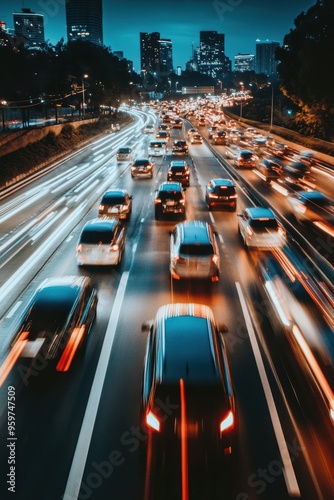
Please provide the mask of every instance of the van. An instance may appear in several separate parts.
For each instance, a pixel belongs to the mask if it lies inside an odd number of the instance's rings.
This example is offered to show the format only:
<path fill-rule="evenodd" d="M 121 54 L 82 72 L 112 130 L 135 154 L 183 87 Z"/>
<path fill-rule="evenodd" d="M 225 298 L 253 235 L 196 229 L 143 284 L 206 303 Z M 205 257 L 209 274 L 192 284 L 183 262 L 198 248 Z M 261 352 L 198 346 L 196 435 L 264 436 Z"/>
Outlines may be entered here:
<path fill-rule="evenodd" d="M 167 148 L 167 144 L 165 140 L 154 140 L 156 141 L 151 141 L 149 144 L 149 148 L 148 153 L 149 151 L 149 156 L 162 156 L 166 154 Z"/>

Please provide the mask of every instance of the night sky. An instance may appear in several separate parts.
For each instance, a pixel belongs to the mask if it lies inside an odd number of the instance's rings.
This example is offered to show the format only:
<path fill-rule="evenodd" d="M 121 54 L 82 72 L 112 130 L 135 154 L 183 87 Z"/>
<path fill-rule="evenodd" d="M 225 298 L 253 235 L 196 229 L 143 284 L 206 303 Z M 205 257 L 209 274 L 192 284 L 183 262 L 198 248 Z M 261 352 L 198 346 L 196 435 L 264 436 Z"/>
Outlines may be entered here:
<path fill-rule="evenodd" d="M 302 11 L 306 12 L 317 0 L 167 0 L 103 0 L 103 30 L 104 44 L 114 51 L 123 51 L 124 57 L 133 61 L 135 71 L 139 71 L 140 52 L 139 43 L 139 31 L 148 32 L 159 31 L 162 38 L 170 38 L 173 43 L 173 62 L 175 69 L 178 65 L 185 69 L 185 64 L 191 57 L 192 43 L 195 49 L 199 44 L 199 31 L 204 30 L 214 30 L 225 35 L 225 53 L 232 60 L 239 53 L 255 54 L 255 39 L 277 41 L 282 44 L 284 36 L 294 27 L 294 20 Z M 62 37 L 67 43 L 65 9 L 66 0 L 0 0 L 0 20 L 4 20 L 9 28 L 13 27 L 13 11 L 20 12 L 23 6 L 44 15 L 46 41 L 56 44 Z"/>

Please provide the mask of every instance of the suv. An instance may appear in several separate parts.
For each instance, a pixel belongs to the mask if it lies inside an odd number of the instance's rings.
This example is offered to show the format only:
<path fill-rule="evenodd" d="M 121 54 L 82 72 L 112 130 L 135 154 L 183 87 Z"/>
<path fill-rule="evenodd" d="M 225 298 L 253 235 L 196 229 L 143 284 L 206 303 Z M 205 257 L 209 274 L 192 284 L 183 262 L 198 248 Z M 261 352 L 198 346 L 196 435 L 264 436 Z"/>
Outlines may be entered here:
<path fill-rule="evenodd" d="M 329 198 L 321 192 L 317 191 L 302 191 L 300 192 L 294 193 L 287 197 L 287 202 L 291 212 L 294 215 L 298 222 L 305 223 L 312 223 L 323 229 L 327 226 L 329 230 L 334 228 L 334 201 Z"/>
<path fill-rule="evenodd" d="M 262 249 L 270 249 L 279 247 L 283 247 L 286 243 L 286 233 L 283 227 L 277 219 L 274 213 L 270 208 L 260 207 L 248 207 L 240 214 L 238 214 L 239 218 L 238 232 L 246 248 L 250 247 Z"/>
<path fill-rule="evenodd" d="M 134 161 L 131 166 L 131 176 L 132 178 L 139 177 L 146 177 L 153 178 L 154 170 L 154 162 L 150 161 L 150 159 L 146 158 L 139 158 Z"/>
<path fill-rule="evenodd" d="M 185 140 L 178 139 L 180 140 L 175 140 L 172 146 L 172 154 L 177 154 L 188 155 L 188 146 Z"/>
<path fill-rule="evenodd" d="M 82 229 L 77 246 L 76 253 L 77 266 L 90 265 L 117 265 L 120 263 L 125 246 L 125 230 L 119 219 L 114 217 L 114 218 L 106 220 L 98 218 L 88 221 Z"/>
<path fill-rule="evenodd" d="M 248 167 L 252 168 L 255 167 L 256 163 L 256 156 L 251 152 L 253 151 L 245 150 L 240 150 L 239 154 L 234 158 L 234 166 L 239 167 L 244 167 L 248 168 Z"/>
<path fill-rule="evenodd" d="M 184 431 L 189 447 L 193 443 L 200 447 L 201 456 L 208 454 L 213 461 L 220 460 L 228 461 L 232 458 L 236 442 L 237 416 L 236 405 L 225 343 L 221 333 L 227 330 L 226 326 L 219 329 L 215 321 L 212 310 L 207 305 L 192 303 L 175 303 L 164 305 L 158 309 L 155 319 L 142 324 L 142 331 L 149 331 L 147 342 L 141 390 L 140 418 L 141 424 L 148 434 L 148 442 L 152 447 L 153 459 L 160 460 L 160 455 L 164 456 L 168 467 L 170 459 L 174 464 L 177 457 L 174 452 L 179 446 Z M 195 458 L 189 455 L 189 460 L 198 460 L 197 453 Z M 143 448 L 146 452 L 147 443 L 143 442 Z M 187 419 L 182 422 L 182 415 Z M 168 402 L 168 406 L 163 405 Z"/>
<path fill-rule="evenodd" d="M 205 197 L 207 205 L 210 210 L 214 208 L 229 208 L 235 211 L 237 204 L 237 195 L 234 183 L 229 179 L 214 178 L 210 180 L 206 187 L 206 193 Z"/>
<path fill-rule="evenodd" d="M 132 208 L 132 196 L 125 189 L 121 189 L 115 188 L 107 191 L 103 194 L 98 210 L 99 217 L 108 218 L 112 217 L 116 217 L 128 220 L 131 214 Z"/>
<path fill-rule="evenodd" d="M 171 233 L 170 246 L 170 272 L 173 279 L 190 278 L 209 279 L 214 282 L 219 280 L 220 270 L 220 259 L 218 245 L 216 239 L 217 234 L 212 229 L 208 223 L 197 220 L 192 220 L 177 224 Z"/>
<path fill-rule="evenodd" d="M 179 182 L 184 186 L 189 187 L 190 183 L 190 170 L 188 165 L 186 161 L 172 161 L 170 164 L 169 169 L 167 175 L 167 181 L 175 181 Z"/>
<path fill-rule="evenodd" d="M 180 215 L 184 220 L 186 216 L 185 202 L 184 189 L 179 182 L 162 182 L 157 191 L 155 199 L 155 219 L 158 220 L 161 216 L 166 215 Z"/>
<path fill-rule="evenodd" d="M 133 157 L 132 148 L 128 147 L 123 147 L 119 148 L 116 154 L 116 159 L 118 164 L 119 163 L 125 161 L 132 161 L 133 159 Z"/>
<path fill-rule="evenodd" d="M 32 367 L 41 370 L 47 367 L 47 362 L 58 371 L 68 371 L 77 352 L 85 347 L 88 335 L 96 316 L 97 302 L 97 291 L 92 285 L 90 278 L 81 276 L 64 276 L 60 277 L 48 278 L 41 283 L 32 296 L 20 317 L 14 340 L 11 346 L 13 355 L 14 351 L 27 360 Z"/>

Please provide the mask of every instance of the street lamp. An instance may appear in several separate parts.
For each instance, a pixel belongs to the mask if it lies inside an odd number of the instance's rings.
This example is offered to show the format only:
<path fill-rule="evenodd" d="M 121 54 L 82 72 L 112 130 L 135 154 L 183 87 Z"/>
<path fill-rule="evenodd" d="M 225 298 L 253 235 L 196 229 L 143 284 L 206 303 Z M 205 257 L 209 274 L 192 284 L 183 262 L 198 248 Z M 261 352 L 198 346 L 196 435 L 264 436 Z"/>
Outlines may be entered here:
<path fill-rule="evenodd" d="M 0 103 L 1 104 L 2 112 L 2 124 L 3 132 L 5 132 L 5 106 L 7 105 L 7 101 L 3 100 Z"/>
<path fill-rule="evenodd" d="M 87 78 L 88 78 L 88 76 L 87 74 L 83 74 L 82 77 L 82 115 L 84 119 L 85 111 L 85 90 L 84 79 Z"/>
<path fill-rule="evenodd" d="M 272 83 L 271 102 L 271 106 L 270 123 L 270 131 L 271 133 L 273 127 L 273 123 L 274 105 L 274 88 L 273 83 Z"/>
<path fill-rule="evenodd" d="M 172 80 L 168 79 L 169 87 L 171 93 L 171 81 Z"/>
<path fill-rule="evenodd" d="M 242 118 L 242 111 L 243 99 L 243 95 L 241 95 L 240 98 L 240 121 Z M 243 84 L 244 86 L 243 82 L 239 82 L 239 83 L 241 87 L 241 93 L 243 90 Z"/>

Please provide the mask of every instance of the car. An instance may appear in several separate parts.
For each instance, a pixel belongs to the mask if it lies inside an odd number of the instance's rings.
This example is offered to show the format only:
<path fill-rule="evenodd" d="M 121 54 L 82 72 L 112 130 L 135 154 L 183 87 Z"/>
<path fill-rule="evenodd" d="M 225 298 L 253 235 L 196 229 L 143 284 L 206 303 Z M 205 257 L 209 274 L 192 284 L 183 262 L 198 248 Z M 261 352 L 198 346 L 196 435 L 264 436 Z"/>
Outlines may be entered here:
<path fill-rule="evenodd" d="M 220 261 L 219 250 L 217 242 L 217 233 L 214 232 L 209 224 L 200 220 L 189 220 L 177 224 L 170 234 L 170 269 L 171 277 L 175 280 L 180 280 L 186 278 L 191 278 L 208 279 L 213 282 L 218 281 L 220 273 Z"/>
<path fill-rule="evenodd" d="M 186 202 L 184 194 L 185 188 L 182 187 L 181 183 L 177 182 L 162 182 L 157 190 L 154 203 L 155 209 L 155 219 L 158 220 L 163 216 L 169 216 L 174 215 L 181 216 L 182 220 L 186 218 L 186 211 L 185 202 Z"/>
<path fill-rule="evenodd" d="M 129 219 L 132 211 L 132 197 L 127 190 L 118 188 L 110 189 L 103 194 L 101 201 L 98 208 L 98 216 L 104 218 L 117 217 L 120 219 Z"/>
<path fill-rule="evenodd" d="M 151 133 L 155 132 L 155 128 L 154 124 L 146 124 L 143 131 L 145 132 L 143 133 Z"/>
<path fill-rule="evenodd" d="M 153 178 L 154 172 L 154 162 L 152 161 L 148 158 L 137 158 L 131 165 L 131 177 L 134 178 L 142 178 L 144 177 Z"/>
<path fill-rule="evenodd" d="M 215 133 L 217 133 L 219 131 L 219 127 L 215 125 L 214 125 L 208 128 L 208 138 L 211 139 Z"/>
<path fill-rule="evenodd" d="M 201 135 L 198 133 L 194 133 L 193 135 L 192 133 L 190 140 L 191 144 L 201 144 L 203 143 L 203 139 Z"/>
<path fill-rule="evenodd" d="M 284 247 L 287 241 L 286 238 L 286 232 L 283 226 L 277 218 L 272 209 L 265 207 L 247 207 L 239 215 L 238 230 L 241 240 L 246 248 L 254 248 L 267 250 Z"/>
<path fill-rule="evenodd" d="M 125 161 L 132 161 L 133 159 L 133 152 L 131 147 L 122 147 L 120 148 L 119 148 L 116 154 L 116 159 L 118 164 L 119 163 Z"/>
<path fill-rule="evenodd" d="M 76 261 L 78 266 L 92 266 L 96 265 L 101 266 L 117 266 L 121 261 L 125 246 L 126 237 L 125 232 L 125 228 L 118 218 L 114 217 L 109 219 L 96 218 L 88 221 L 82 228 L 76 249 Z"/>
<path fill-rule="evenodd" d="M 234 159 L 234 166 L 239 168 L 243 167 L 244 168 L 254 168 L 256 165 L 256 161 L 257 157 L 249 150 L 241 149 Z"/>
<path fill-rule="evenodd" d="M 188 146 L 186 141 L 181 139 L 180 139 L 173 141 L 172 150 L 172 154 L 177 155 L 175 154 L 188 155 Z"/>
<path fill-rule="evenodd" d="M 177 129 L 182 129 L 183 124 L 183 120 L 179 117 L 177 117 L 172 120 L 172 128 Z"/>
<path fill-rule="evenodd" d="M 187 133 L 188 138 L 190 139 L 192 134 L 197 133 L 198 133 L 198 130 L 197 129 L 192 127 L 192 128 L 189 129 Z"/>
<path fill-rule="evenodd" d="M 148 332 L 141 387 L 140 410 L 140 427 L 146 431 L 148 439 L 142 441 L 142 449 L 146 456 L 150 449 L 151 459 L 167 468 L 178 460 L 180 444 L 183 435 L 182 428 L 186 423 L 187 443 L 189 447 L 195 446 L 199 453 L 193 456 L 189 454 L 188 461 L 209 460 L 212 465 L 217 463 L 228 466 L 236 455 L 238 416 L 226 345 L 223 336 L 227 329 L 226 325 L 218 325 L 209 306 L 198 303 L 177 303 L 162 305 L 157 311 L 154 319 L 142 323 L 142 332 Z"/>
<path fill-rule="evenodd" d="M 217 145 L 225 145 L 227 141 L 227 134 L 225 130 L 220 130 L 213 134 L 212 139 L 212 144 Z"/>
<path fill-rule="evenodd" d="M 299 223 L 312 223 L 318 225 L 324 225 L 331 227 L 333 232 L 334 226 L 334 201 L 327 197 L 326 195 L 319 191 L 298 191 L 300 192 L 294 193 L 287 197 L 287 203 L 290 210 Z"/>
<path fill-rule="evenodd" d="M 303 161 L 292 161 L 284 166 L 284 179 L 287 184 L 293 184 L 304 183 L 313 180 L 311 176 L 310 166 Z"/>
<path fill-rule="evenodd" d="M 233 144 L 230 145 L 225 148 L 225 157 L 229 159 L 233 159 L 233 160 L 239 155 L 240 149 L 239 147 Z"/>
<path fill-rule="evenodd" d="M 169 132 L 166 130 L 158 130 L 155 137 L 160 140 L 165 140 L 167 142 L 169 139 Z"/>
<path fill-rule="evenodd" d="M 148 150 L 149 156 L 163 156 L 166 154 L 167 148 L 167 144 L 166 140 L 161 140 L 157 139 L 155 140 L 150 142 Z"/>
<path fill-rule="evenodd" d="M 257 165 L 257 169 L 256 173 L 266 184 L 276 180 L 281 179 L 280 178 L 284 171 L 284 165 L 281 160 L 277 158 L 270 157 L 264 159 Z"/>
<path fill-rule="evenodd" d="M 50 369 L 66 373 L 70 368 L 77 353 L 83 353 L 87 343 L 88 337 L 95 319 L 98 299 L 96 290 L 93 286 L 90 278 L 82 276 L 62 276 L 46 278 L 36 289 L 32 295 L 19 318 L 11 346 L 11 352 L 9 356 L 15 352 L 22 363 L 28 363 L 32 370 L 30 374 L 36 375 L 39 371 Z M 30 376 L 27 368 L 25 377 Z"/>
<path fill-rule="evenodd" d="M 206 192 L 205 197 L 206 203 L 210 211 L 214 208 L 228 208 L 235 211 L 237 206 L 237 195 L 235 185 L 232 180 L 228 179 L 220 178 L 214 178 L 209 181 L 206 187 Z"/>
<path fill-rule="evenodd" d="M 198 126 L 202 126 L 201 127 L 206 125 L 206 121 L 205 118 L 200 117 L 198 120 Z"/>
<path fill-rule="evenodd" d="M 164 131 L 168 132 L 168 136 L 170 131 L 171 125 L 168 123 L 160 123 L 158 127 L 158 131 Z"/>
<path fill-rule="evenodd" d="M 189 187 L 190 183 L 190 170 L 188 165 L 186 161 L 175 161 L 175 160 L 170 162 L 169 169 L 167 173 L 167 181 L 175 181 L 179 182 L 183 185 L 181 186 Z"/>
<path fill-rule="evenodd" d="M 121 127 L 119 123 L 116 123 L 111 125 L 111 130 L 114 131 L 120 131 L 121 129 Z"/>

